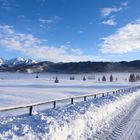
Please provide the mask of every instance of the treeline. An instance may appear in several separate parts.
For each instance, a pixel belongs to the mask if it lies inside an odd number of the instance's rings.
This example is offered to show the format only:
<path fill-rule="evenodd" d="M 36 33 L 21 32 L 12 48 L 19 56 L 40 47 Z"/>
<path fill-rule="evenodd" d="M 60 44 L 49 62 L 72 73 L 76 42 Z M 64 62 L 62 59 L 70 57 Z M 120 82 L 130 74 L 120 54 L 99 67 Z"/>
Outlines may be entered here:
<path fill-rule="evenodd" d="M 129 78 L 129 82 L 139 82 L 140 80 L 140 75 L 138 74 L 130 74 Z"/>
<path fill-rule="evenodd" d="M 129 78 L 129 82 L 139 82 L 140 80 L 140 75 L 138 74 L 130 74 Z M 110 82 L 114 81 L 113 80 L 116 81 L 118 81 L 118 78 L 116 76 L 115 80 L 114 80 L 113 76 L 111 75 L 109 79 Z M 102 81 L 105 81 L 103 82 L 107 81 L 105 76 L 103 76 L 102 79 Z M 98 78 L 98 81 L 100 81 L 100 78 Z"/>
<path fill-rule="evenodd" d="M 129 75 L 128 81 L 131 82 L 140 82 L 140 74 L 135 74 L 133 73 Z M 109 78 L 107 79 L 104 74 L 102 78 L 98 78 L 97 80 L 99 81 L 97 82 L 103 81 L 104 82 L 108 81 L 113 82 L 114 81 L 118 81 L 118 77 L 116 77 L 114 78 L 112 74 L 111 74 Z M 70 76 L 70 80 L 75 80 L 75 76 Z M 56 78 L 54 82 L 56 83 L 59 83 L 59 81 L 57 77 Z M 94 77 L 95 78 L 88 77 L 88 79 L 90 79 L 91 81 L 91 79 L 95 80 L 97 78 Z M 84 75 L 82 79 L 84 81 L 86 81 L 86 77 Z M 39 78 L 38 74 L 37 76 L 36 74 L 36 78 Z M 127 81 L 127 78 L 124 80 Z"/>
<path fill-rule="evenodd" d="M 113 80 L 117 81 L 118 79 L 116 76 L 115 80 L 112 75 L 110 75 L 109 80 L 111 82 L 115 81 Z M 107 80 L 105 76 L 103 74 L 102 81 L 104 82 L 108 81 Z M 98 77 L 98 81 L 101 81 L 100 77 L 99 79 Z"/>

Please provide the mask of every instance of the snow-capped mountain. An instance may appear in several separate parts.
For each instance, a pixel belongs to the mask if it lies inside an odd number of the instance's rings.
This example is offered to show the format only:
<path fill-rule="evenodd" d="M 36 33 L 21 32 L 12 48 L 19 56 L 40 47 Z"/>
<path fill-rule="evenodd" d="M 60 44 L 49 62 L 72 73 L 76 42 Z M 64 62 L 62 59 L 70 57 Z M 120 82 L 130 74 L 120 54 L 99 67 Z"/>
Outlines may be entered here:
<path fill-rule="evenodd" d="M 0 66 L 4 64 L 4 59 L 2 58 L 0 58 Z"/>
<path fill-rule="evenodd" d="M 23 57 L 18 57 L 16 58 L 5 60 L 2 58 L 0 58 L 0 66 L 6 64 L 4 65 L 16 66 L 14 65 L 28 64 L 36 64 L 37 62 L 35 60 L 22 58 Z"/>
<path fill-rule="evenodd" d="M 30 64 L 37 64 L 37 61 L 30 59 L 29 58 L 27 63 Z"/>

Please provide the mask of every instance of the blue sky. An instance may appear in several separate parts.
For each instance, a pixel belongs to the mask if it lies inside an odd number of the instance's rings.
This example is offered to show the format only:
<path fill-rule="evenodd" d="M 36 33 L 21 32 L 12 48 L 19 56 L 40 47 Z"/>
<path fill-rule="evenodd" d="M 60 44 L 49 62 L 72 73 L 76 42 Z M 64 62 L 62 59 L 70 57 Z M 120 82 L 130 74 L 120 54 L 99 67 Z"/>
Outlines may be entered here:
<path fill-rule="evenodd" d="M 139 0 L 130 0 L 126 1 L 120 0 L 113 0 L 109 1 L 105 0 L 0 0 L 0 56 L 8 59 L 21 56 L 26 58 L 30 58 L 38 60 L 44 60 L 56 62 L 83 61 L 118 61 L 140 59 L 140 12 L 139 8 L 140 2 Z"/>

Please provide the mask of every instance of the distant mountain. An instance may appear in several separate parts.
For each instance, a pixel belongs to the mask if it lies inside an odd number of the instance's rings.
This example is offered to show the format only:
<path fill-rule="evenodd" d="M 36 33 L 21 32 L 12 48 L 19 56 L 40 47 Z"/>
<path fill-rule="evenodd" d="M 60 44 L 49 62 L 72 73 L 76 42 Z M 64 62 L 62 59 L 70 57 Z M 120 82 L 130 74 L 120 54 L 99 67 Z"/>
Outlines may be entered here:
<path fill-rule="evenodd" d="M 35 60 L 27 59 L 20 57 L 16 57 L 18 58 L 14 58 L 12 59 L 6 60 L 2 58 L 0 58 L 0 66 L 5 65 L 11 66 L 15 66 L 25 64 L 29 65 L 27 64 L 36 64 L 37 62 Z"/>
<path fill-rule="evenodd" d="M 0 66 L 4 64 L 4 59 L 2 58 L 0 58 Z"/>
<path fill-rule="evenodd" d="M 27 60 L 23 58 L 17 58 L 13 59 L 4 61 L 4 59 L 0 59 L 0 71 L 3 72 L 21 72 L 34 73 L 43 72 L 62 73 L 83 73 L 102 72 L 140 72 L 140 60 L 137 60 L 129 62 L 124 61 L 120 62 L 89 62 L 91 61 L 85 62 L 78 62 L 60 63 L 55 63 L 47 61 L 39 62 L 37 63 L 36 61 L 32 60 Z"/>

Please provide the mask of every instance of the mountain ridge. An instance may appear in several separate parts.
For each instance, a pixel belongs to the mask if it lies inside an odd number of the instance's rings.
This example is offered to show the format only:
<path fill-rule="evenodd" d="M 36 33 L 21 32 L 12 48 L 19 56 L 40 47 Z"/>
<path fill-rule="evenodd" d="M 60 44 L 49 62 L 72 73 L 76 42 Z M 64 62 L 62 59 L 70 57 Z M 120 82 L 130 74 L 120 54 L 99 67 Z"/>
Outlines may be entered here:
<path fill-rule="evenodd" d="M 140 72 L 140 60 L 127 61 L 113 62 L 93 62 L 89 61 L 85 62 L 74 62 L 60 63 L 56 63 L 48 61 L 37 62 L 34 60 L 21 58 L 15 59 L 14 60 L 15 63 L 5 63 L 1 60 L 5 60 L 1 58 L 0 61 L 0 72 L 18 72 L 37 73 L 43 72 L 60 73 L 83 73 L 102 72 Z M 17 61 L 18 60 L 20 61 Z"/>
<path fill-rule="evenodd" d="M 5 59 L 1 57 L 0 60 L 0 66 L 3 65 L 11 65 L 9 66 L 15 65 L 26 64 L 30 64 L 37 63 L 37 61 L 31 59 L 27 59 L 20 57 L 18 57 L 10 59 Z"/>

